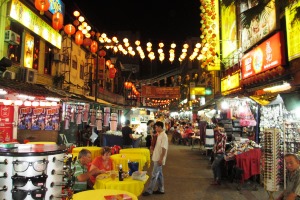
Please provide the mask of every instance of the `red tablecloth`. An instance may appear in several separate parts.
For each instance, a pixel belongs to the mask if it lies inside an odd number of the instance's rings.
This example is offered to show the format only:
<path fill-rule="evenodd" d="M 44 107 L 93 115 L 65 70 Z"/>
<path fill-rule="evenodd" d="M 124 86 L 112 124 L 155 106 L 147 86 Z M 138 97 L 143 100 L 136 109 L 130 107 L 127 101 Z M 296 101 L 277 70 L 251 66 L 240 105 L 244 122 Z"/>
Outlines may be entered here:
<path fill-rule="evenodd" d="M 249 179 L 252 176 L 261 174 L 260 173 L 260 168 L 261 150 L 259 149 L 253 149 L 243 153 L 236 156 L 236 166 L 239 168 L 243 169 L 244 172 L 242 177 L 242 181 Z"/>

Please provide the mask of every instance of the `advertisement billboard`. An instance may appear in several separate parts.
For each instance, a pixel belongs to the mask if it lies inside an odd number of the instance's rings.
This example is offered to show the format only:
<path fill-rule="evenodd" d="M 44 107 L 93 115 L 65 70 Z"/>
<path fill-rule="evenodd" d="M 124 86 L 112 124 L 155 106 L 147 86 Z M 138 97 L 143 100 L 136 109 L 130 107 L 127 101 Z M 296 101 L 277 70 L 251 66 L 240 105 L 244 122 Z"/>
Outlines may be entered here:
<path fill-rule="evenodd" d="M 288 59 L 290 61 L 296 58 L 299 58 L 300 56 L 300 36 L 299 31 L 300 25 L 299 23 L 300 21 L 295 15 L 297 11 L 300 7 L 300 1 L 296 1 L 296 2 L 285 10 L 286 24 L 287 41 Z"/>
<path fill-rule="evenodd" d="M 253 76 L 262 72 L 278 66 L 283 65 L 285 64 L 285 60 L 283 47 L 283 35 L 280 31 L 271 37 L 243 56 L 241 60 L 242 78 L 243 79 Z"/>
<path fill-rule="evenodd" d="M 236 7 L 234 3 L 230 4 L 232 5 L 227 6 L 223 4 L 221 4 L 221 25 L 222 43 L 221 41 L 222 47 L 222 57 L 223 59 L 228 57 L 228 55 L 235 51 L 237 48 L 237 36 L 236 17 Z"/>
<path fill-rule="evenodd" d="M 243 51 L 247 50 L 249 48 L 258 42 L 263 38 L 272 32 L 276 29 L 277 19 L 276 13 L 275 0 L 271 0 L 262 10 L 261 6 L 257 6 L 250 9 L 241 14 L 240 17 L 241 25 L 240 23 L 241 37 L 241 46 Z M 255 15 L 252 13 L 256 13 Z"/>
<path fill-rule="evenodd" d="M 11 106 L 0 105 L 0 142 L 9 142 L 12 140 L 13 132 L 14 111 L 14 107 L 12 106 Z"/>

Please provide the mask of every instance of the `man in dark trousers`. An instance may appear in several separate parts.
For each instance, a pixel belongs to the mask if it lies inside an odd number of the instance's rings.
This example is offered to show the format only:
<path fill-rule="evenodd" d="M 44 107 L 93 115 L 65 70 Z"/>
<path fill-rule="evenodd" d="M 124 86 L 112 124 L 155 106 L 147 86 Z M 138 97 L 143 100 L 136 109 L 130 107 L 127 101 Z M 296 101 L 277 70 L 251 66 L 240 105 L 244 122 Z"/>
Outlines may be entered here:
<path fill-rule="evenodd" d="M 225 132 L 223 123 L 217 123 L 217 127 L 214 130 L 215 144 L 213 150 L 214 156 L 214 160 L 212 164 L 212 168 L 214 177 L 214 182 L 213 180 L 212 185 L 220 185 L 221 175 L 221 166 L 222 162 L 224 159 L 226 143 L 227 137 Z"/>
<path fill-rule="evenodd" d="M 128 120 L 125 121 L 125 125 L 122 129 L 123 143 L 123 148 L 132 148 L 133 146 L 133 141 L 134 139 L 132 135 L 133 133 L 132 129 L 129 127 L 130 123 L 130 121 Z"/>

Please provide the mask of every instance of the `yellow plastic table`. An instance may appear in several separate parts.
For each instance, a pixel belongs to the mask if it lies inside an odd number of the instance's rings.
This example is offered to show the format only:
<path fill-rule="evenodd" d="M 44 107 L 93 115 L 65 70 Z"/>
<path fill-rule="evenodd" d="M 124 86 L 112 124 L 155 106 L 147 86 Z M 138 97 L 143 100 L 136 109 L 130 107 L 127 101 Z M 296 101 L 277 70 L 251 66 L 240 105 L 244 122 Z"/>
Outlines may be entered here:
<path fill-rule="evenodd" d="M 137 154 L 144 155 L 146 158 L 148 167 L 150 167 L 151 162 L 150 151 L 149 149 L 143 148 L 129 148 L 127 149 L 121 149 L 119 153 L 122 154 Z"/>
<path fill-rule="evenodd" d="M 114 170 L 117 170 L 120 164 L 122 164 L 122 167 L 123 171 L 129 171 L 128 166 L 128 161 L 134 162 L 138 162 L 139 164 L 139 171 L 142 171 L 146 162 L 147 161 L 145 156 L 144 155 L 136 154 L 115 154 L 110 156 L 113 161 L 113 166 Z"/>
<path fill-rule="evenodd" d="M 86 149 L 90 151 L 91 153 L 92 159 L 93 159 L 98 156 L 100 156 L 102 151 L 102 147 L 90 146 L 86 146 L 84 147 L 77 147 L 73 148 L 72 153 L 73 157 L 73 159 L 76 155 L 78 159 L 78 155 L 79 153 L 82 149 Z"/>
<path fill-rule="evenodd" d="M 123 181 L 119 181 L 118 177 L 117 176 L 114 180 L 109 177 L 109 178 L 102 179 L 96 178 L 95 184 L 94 185 L 94 189 L 114 189 L 126 191 L 132 193 L 137 196 L 138 196 L 143 192 L 145 183 L 146 183 L 149 177 L 150 176 L 146 175 L 147 178 L 144 180 L 143 181 L 139 180 L 133 180 L 132 177 L 125 178 Z"/>
<path fill-rule="evenodd" d="M 77 193 L 73 195 L 73 200 L 104 200 L 107 198 L 104 198 L 112 195 L 120 195 L 124 194 L 129 196 L 133 199 L 131 200 L 138 200 L 137 196 L 129 192 L 121 190 L 105 189 L 98 189 L 96 190 L 90 190 L 82 192 Z"/>

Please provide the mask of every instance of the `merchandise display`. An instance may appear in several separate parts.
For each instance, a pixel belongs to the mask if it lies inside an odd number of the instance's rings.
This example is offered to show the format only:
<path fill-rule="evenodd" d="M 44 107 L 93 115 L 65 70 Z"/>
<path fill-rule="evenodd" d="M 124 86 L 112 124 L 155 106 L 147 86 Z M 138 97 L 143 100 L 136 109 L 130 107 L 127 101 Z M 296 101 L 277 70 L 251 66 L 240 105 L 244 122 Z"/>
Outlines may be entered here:
<path fill-rule="evenodd" d="M 66 150 L 65 146 L 49 145 L 16 144 L 14 147 L 9 150 L 4 152 L 0 152 L 0 163 L 1 167 L 0 171 L 3 175 L 0 179 L 0 187 L 2 187 L 0 194 L 0 199 L 12 199 L 16 200 L 31 199 L 51 199 L 58 198 L 62 199 L 68 196 L 71 197 L 73 193 L 71 187 L 73 182 L 71 166 L 71 159 L 66 156 Z"/>

